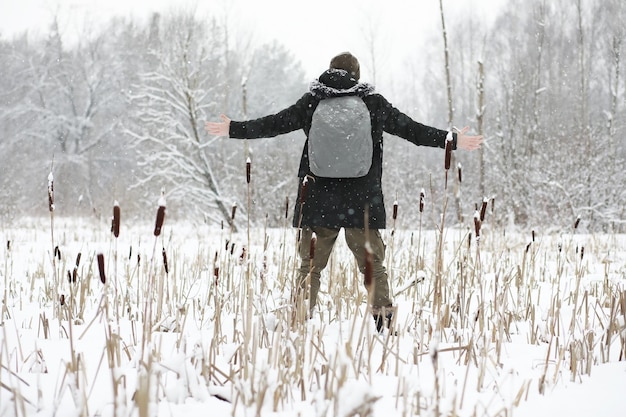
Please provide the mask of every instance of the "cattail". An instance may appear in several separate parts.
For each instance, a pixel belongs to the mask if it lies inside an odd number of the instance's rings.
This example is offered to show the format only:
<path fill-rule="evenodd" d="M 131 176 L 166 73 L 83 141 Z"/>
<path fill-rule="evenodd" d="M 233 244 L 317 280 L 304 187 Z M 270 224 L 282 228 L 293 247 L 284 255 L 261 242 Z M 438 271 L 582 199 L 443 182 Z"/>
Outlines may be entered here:
<path fill-rule="evenodd" d="M 216 286 L 218 284 L 219 272 L 219 267 L 217 263 L 218 259 L 218 253 L 216 250 L 214 258 L 214 266 L 213 270 L 214 282 Z"/>
<path fill-rule="evenodd" d="M 234 221 L 236 214 L 237 208 L 237 204 L 236 202 L 232 204 L 231 211 L 231 221 Z"/>
<path fill-rule="evenodd" d="M 164 246 L 162 249 L 162 255 L 164 267 L 166 274 L 170 273 L 169 272 L 167 256 Z"/>
<path fill-rule="evenodd" d="M 247 254 L 246 247 L 242 247 L 242 251 L 240 255 L 240 261 L 243 262 L 245 261 Z"/>
<path fill-rule="evenodd" d="M 287 196 L 285 200 L 285 219 L 289 218 L 288 217 L 289 207 L 289 197 Z"/>
<path fill-rule="evenodd" d="M 580 258 L 582 262 L 584 255 L 584 246 L 582 246 L 580 250 Z"/>
<path fill-rule="evenodd" d="M 534 244 L 535 240 L 535 232 L 533 229 L 531 232 L 532 241 Z"/>
<path fill-rule="evenodd" d="M 308 177 L 304 177 L 301 184 L 300 193 L 300 201 L 299 199 L 300 204 L 304 204 L 305 200 L 306 200 L 306 196 L 308 188 Z"/>
<path fill-rule="evenodd" d="M 230 255 L 232 256 L 234 253 L 235 244 L 233 243 L 231 243 L 230 250 Z M 245 247 L 244 250 L 245 252 Z"/>
<path fill-rule="evenodd" d="M 49 212 L 53 212 L 55 207 L 54 204 L 54 192 L 53 179 L 53 175 L 51 171 L 48 176 L 48 194 Z"/>
<path fill-rule="evenodd" d="M 462 164 L 460 163 L 458 163 L 457 166 L 458 179 L 459 183 L 462 183 Z"/>
<path fill-rule="evenodd" d="M 486 214 L 488 199 L 485 197 L 482 202 L 482 205 L 480 211 L 480 221 L 483 222 Z"/>
<path fill-rule="evenodd" d="M 77 269 L 76 266 L 73 270 L 72 277 L 72 283 L 76 283 L 77 279 Z"/>
<path fill-rule="evenodd" d="M 373 284 L 373 254 L 369 242 L 366 242 L 365 247 L 365 262 L 364 279 L 364 283 L 369 292 L 371 293 L 371 288 Z"/>
<path fill-rule="evenodd" d="M 77 255 L 75 264 L 76 268 L 78 268 L 80 263 L 81 258 L 81 254 L 80 251 Z"/>
<path fill-rule="evenodd" d="M 129 258 L 128 256 L 129 262 L 132 258 L 132 244 L 129 248 Z"/>
<path fill-rule="evenodd" d="M 424 209 L 425 195 L 425 190 L 422 188 L 420 192 L 419 210 L 422 214 Z"/>
<path fill-rule="evenodd" d="M 309 255 L 309 259 L 312 260 L 314 259 L 315 255 L 315 251 L 316 247 L 317 237 L 315 233 L 313 233 L 310 242 Z"/>
<path fill-rule="evenodd" d="M 491 200 L 491 214 L 493 214 L 495 210 L 495 197 L 492 197 Z"/>
<path fill-rule="evenodd" d="M 398 211 L 398 202 L 396 201 L 394 201 L 393 206 L 393 220 L 395 221 L 397 219 Z"/>
<path fill-rule="evenodd" d="M 452 132 L 448 132 L 448 134 L 446 138 L 445 147 L 445 169 L 446 171 L 450 169 L 452 153 L 453 137 L 453 136 Z"/>
<path fill-rule="evenodd" d="M 72 274 L 69 269 L 68 271 L 67 269 L 68 283 L 71 284 L 72 284 Z"/>
<path fill-rule="evenodd" d="M 7 250 L 8 251 L 10 251 L 11 245 L 11 240 L 7 240 L 7 246 L 6 244 Z"/>
<path fill-rule="evenodd" d="M 119 237 L 120 223 L 120 209 L 119 204 L 116 200 L 114 203 L 112 222 L 112 231 L 115 237 Z"/>
<path fill-rule="evenodd" d="M 251 178 L 251 159 L 248 157 L 246 161 L 246 181 L 249 185 Z"/>
<path fill-rule="evenodd" d="M 104 256 L 101 252 L 97 254 L 97 259 L 99 274 L 101 282 L 104 284 L 106 283 L 106 279 L 104 265 Z"/>
<path fill-rule="evenodd" d="M 528 253 L 531 246 L 532 242 L 529 242 L 526 247 L 525 252 Z"/>
<path fill-rule="evenodd" d="M 581 219 L 580 216 L 577 216 L 577 217 L 574 224 L 574 229 L 577 229 L 579 225 Z"/>
<path fill-rule="evenodd" d="M 61 294 L 60 299 L 60 305 L 63 306 L 65 305 L 65 295 L 63 294 Z"/>
<path fill-rule="evenodd" d="M 154 232 L 154 236 L 159 236 L 161 232 L 162 227 L 164 220 L 165 214 L 166 202 L 165 198 L 162 193 L 160 200 L 159 198 L 159 206 L 156 219 Z"/>
<path fill-rule="evenodd" d="M 481 222 L 480 218 L 480 214 L 477 212 L 475 212 L 474 217 L 474 226 L 476 238 L 478 241 L 480 237 Z"/>
<path fill-rule="evenodd" d="M 60 246 L 55 246 L 54 251 L 54 255 L 60 262 L 61 258 L 61 251 L 59 247 Z"/>

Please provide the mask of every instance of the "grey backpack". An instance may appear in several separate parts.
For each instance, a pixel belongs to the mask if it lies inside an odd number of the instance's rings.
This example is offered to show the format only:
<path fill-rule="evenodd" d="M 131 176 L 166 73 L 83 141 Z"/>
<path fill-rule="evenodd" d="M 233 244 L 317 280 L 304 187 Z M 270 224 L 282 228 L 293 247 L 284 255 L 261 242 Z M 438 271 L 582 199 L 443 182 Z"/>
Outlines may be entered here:
<path fill-rule="evenodd" d="M 365 176 L 371 167 L 373 152 L 373 142 L 371 132 L 370 114 L 364 102 L 360 97 L 352 96 L 345 96 L 325 99 L 320 101 L 313 115 L 308 141 L 308 153 L 310 170 L 315 176 L 331 178 L 353 178 Z"/>

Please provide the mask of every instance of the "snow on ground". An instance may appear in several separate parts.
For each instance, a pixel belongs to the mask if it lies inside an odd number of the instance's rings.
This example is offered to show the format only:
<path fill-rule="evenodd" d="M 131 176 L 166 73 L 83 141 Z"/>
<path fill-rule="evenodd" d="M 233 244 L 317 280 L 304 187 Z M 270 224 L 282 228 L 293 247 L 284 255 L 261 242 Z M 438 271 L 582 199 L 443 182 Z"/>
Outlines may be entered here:
<path fill-rule="evenodd" d="M 152 224 L 122 228 L 119 239 L 112 238 L 110 225 L 77 219 L 55 219 L 53 237 L 49 220 L 27 219 L 0 231 L 4 248 L 0 264 L 0 287 L 3 303 L 0 337 L 0 416 L 203 416 L 400 416 L 410 415 L 509 416 L 563 415 L 574 416 L 626 416 L 623 394 L 626 381 L 626 236 L 614 235 L 529 235 L 484 229 L 479 246 L 465 230 L 447 229 L 443 247 L 440 309 L 436 308 L 437 234 L 431 231 L 386 231 L 388 268 L 399 311 L 394 328 L 398 334 L 377 334 L 366 306 L 366 294 L 347 247 L 340 238 L 323 280 L 319 306 L 311 320 L 294 323 L 290 307 L 295 255 L 294 229 L 254 230 L 232 234 L 226 230 L 166 223 L 160 236 L 154 237 Z M 97 262 L 99 252 L 105 259 L 105 284 L 101 283 Z"/>

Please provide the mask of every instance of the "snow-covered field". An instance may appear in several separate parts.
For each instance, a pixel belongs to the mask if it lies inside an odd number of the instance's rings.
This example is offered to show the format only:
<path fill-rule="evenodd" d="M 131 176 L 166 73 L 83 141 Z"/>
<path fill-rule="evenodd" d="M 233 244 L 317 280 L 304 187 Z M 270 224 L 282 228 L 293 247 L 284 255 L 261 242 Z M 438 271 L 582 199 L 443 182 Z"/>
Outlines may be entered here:
<path fill-rule="evenodd" d="M 350 253 L 341 237 L 323 279 L 319 307 L 313 318 L 302 323 L 292 317 L 290 301 L 294 271 L 296 233 L 291 228 L 239 232 L 166 223 L 161 234 L 155 238 L 152 224 L 122 225 L 118 239 L 111 232 L 111 225 L 78 219 L 56 218 L 52 229 L 50 219 L 25 219 L 1 229 L 0 288 L 3 300 L 0 333 L 0 416 L 339 416 L 441 416 L 626 416 L 626 236 L 617 235 L 580 235 L 573 229 L 557 235 L 483 228 L 479 246 L 469 230 L 446 228 L 442 246 L 435 231 L 385 231 L 389 273 L 399 309 L 394 334 L 377 335 L 366 307 L 366 293 Z M 104 276 L 99 273 L 98 254 L 102 254 Z"/>

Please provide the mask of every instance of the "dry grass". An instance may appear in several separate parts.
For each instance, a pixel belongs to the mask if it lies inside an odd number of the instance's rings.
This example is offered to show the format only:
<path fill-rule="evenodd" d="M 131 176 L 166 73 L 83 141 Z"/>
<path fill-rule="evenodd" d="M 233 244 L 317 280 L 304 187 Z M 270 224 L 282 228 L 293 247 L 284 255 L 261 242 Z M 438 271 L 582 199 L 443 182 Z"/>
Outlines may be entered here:
<path fill-rule="evenodd" d="M 286 227 L 290 202 L 285 202 L 285 227 L 275 230 L 249 228 L 240 234 L 234 228 L 237 205 L 233 205 L 229 229 L 199 228 L 165 222 L 165 199 L 160 199 L 152 234 L 148 225 L 123 228 L 119 203 L 114 204 L 110 235 L 101 224 L 79 226 L 80 220 L 55 221 L 52 175 L 49 182 L 50 233 L 53 251 L 46 256 L 36 256 L 45 227 L 35 220 L 26 232 L 8 230 L 3 262 L 3 298 L 0 355 L 0 415 L 25 416 L 44 410 L 72 410 L 79 415 L 151 416 L 189 400 L 227 402 L 231 415 L 261 415 L 269 411 L 287 414 L 306 403 L 320 416 L 372 416 L 379 402 L 394 409 L 397 415 L 508 415 L 536 389 L 541 394 L 565 380 L 579 381 L 598 364 L 626 360 L 626 313 L 625 266 L 614 259 L 624 237 L 575 235 L 581 219 L 576 219 L 573 230 L 558 236 L 540 236 L 535 230 L 515 235 L 493 227 L 487 214 L 489 198 L 476 207 L 472 228 L 445 227 L 447 196 L 444 200 L 437 230 L 400 231 L 395 226 L 401 211 L 394 202 L 392 229 L 388 232 L 387 267 L 398 308 L 392 332 L 376 333 L 368 306 L 368 293 L 373 294 L 370 258 L 363 280 L 345 244 L 339 243 L 323 276 L 318 306 L 309 320 L 303 291 L 297 289 L 298 245 L 309 244 L 311 260 L 315 255 L 315 240 L 300 243 L 297 230 Z M 507 351 L 518 345 L 531 346 L 536 358 L 531 371 L 515 379 L 504 363 L 516 363 Z M 250 213 L 251 164 L 245 164 Z M 307 180 L 301 186 L 300 206 L 305 203 Z M 39 347 L 53 344 L 65 346 L 62 352 Z M 426 197 L 422 189 L 419 210 L 423 214 Z M 504 390 L 516 393 L 507 401 L 500 393 Z M 450 156 L 446 151 L 446 189 Z M 47 375 L 52 364 L 57 374 Z"/>

